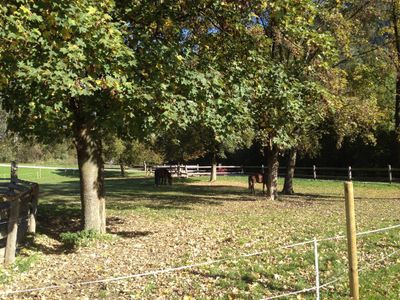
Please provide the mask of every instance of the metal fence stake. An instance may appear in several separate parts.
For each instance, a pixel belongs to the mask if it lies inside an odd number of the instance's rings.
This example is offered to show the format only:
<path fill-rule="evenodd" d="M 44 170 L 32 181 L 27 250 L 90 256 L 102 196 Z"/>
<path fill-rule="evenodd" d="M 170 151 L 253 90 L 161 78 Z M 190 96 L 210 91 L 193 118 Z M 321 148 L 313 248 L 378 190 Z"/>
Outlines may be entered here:
<path fill-rule="evenodd" d="M 320 300 L 320 280 L 319 275 L 318 252 L 318 247 L 317 240 L 314 236 L 314 251 L 315 265 L 316 283 L 316 299 L 319 300 Z"/>

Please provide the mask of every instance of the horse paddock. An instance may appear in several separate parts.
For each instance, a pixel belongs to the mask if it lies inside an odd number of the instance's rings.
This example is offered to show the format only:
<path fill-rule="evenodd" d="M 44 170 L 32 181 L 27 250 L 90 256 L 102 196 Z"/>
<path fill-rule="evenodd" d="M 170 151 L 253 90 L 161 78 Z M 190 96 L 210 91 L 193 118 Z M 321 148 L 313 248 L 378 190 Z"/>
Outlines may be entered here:
<path fill-rule="evenodd" d="M 217 182 L 211 184 L 204 178 L 179 179 L 171 186 L 154 187 L 154 178 L 135 173 L 127 178 L 119 178 L 116 172 L 107 172 L 107 235 L 84 246 L 69 250 L 61 241 L 59 233 L 78 230 L 80 214 L 79 183 L 77 174 L 50 170 L 45 170 L 38 181 L 41 186 L 37 234 L 34 240 L 28 240 L 19 253 L 17 262 L 13 268 L 0 269 L 0 290 L 6 292 L 40 288 L 33 291 L 0 296 L 9 299 L 155 299 L 259 299 L 315 286 L 314 260 L 312 243 L 285 249 L 281 246 L 318 238 L 323 238 L 346 234 L 343 183 L 339 181 L 295 180 L 295 196 L 280 196 L 280 201 L 267 201 L 261 193 L 261 184 L 256 184 L 256 195 L 249 194 L 247 176 L 220 176 Z M 399 254 L 389 255 L 400 249 L 399 228 L 358 237 L 361 295 L 368 295 L 368 299 L 399 299 L 400 283 Z M 358 232 L 400 224 L 400 184 L 359 183 L 355 182 L 356 214 Z M 322 299 L 345 299 L 348 292 L 346 241 L 344 239 L 319 242 L 319 264 L 321 284 L 339 279 L 321 290 Z M 212 261 L 217 262 L 176 271 L 137 277 L 131 275 Z M 300 299 L 315 299 L 315 293 L 300 293 Z M 30 174 L 21 171 L 20 177 L 27 180 Z"/>

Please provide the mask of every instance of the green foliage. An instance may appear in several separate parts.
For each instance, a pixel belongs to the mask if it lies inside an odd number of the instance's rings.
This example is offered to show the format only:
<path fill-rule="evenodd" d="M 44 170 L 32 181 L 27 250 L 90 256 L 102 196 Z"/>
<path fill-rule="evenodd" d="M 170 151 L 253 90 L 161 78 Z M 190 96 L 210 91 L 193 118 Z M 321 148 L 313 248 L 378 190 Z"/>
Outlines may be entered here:
<path fill-rule="evenodd" d="M 104 234 L 100 234 L 97 232 L 93 230 L 81 230 L 83 231 L 73 232 L 65 232 L 60 234 L 60 238 L 62 242 L 66 248 L 73 248 L 86 247 L 96 240 L 109 240 L 111 237 L 108 235 Z"/>
<path fill-rule="evenodd" d="M 106 161 L 108 161 L 124 165 L 141 165 L 144 161 L 150 164 L 159 164 L 164 161 L 164 157 L 160 153 L 153 150 L 148 146 L 144 143 L 137 140 L 125 140 L 118 138 L 114 137 L 114 138 L 105 139 L 103 143 L 104 145 L 104 153 Z"/>
<path fill-rule="evenodd" d="M 125 44 L 124 37 L 125 24 L 112 20 L 113 1 L 96 2 L 92 1 L 27 1 L 11 1 L 2 7 L 0 13 L 2 24 L 0 34 L 4 50 L 0 58 L 0 68 L 6 81 L 1 93 L 4 108 L 14 116 L 9 119 L 9 128 L 19 132 L 24 136 L 37 136 L 40 140 L 53 141 L 73 136 L 76 121 L 80 120 L 96 129 L 97 134 L 121 127 L 129 113 L 128 109 L 134 106 L 135 98 L 126 96 L 134 90 L 134 84 L 128 80 L 129 71 L 135 64 L 133 53 Z M 121 116 L 121 106 L 127 109 Z"/>

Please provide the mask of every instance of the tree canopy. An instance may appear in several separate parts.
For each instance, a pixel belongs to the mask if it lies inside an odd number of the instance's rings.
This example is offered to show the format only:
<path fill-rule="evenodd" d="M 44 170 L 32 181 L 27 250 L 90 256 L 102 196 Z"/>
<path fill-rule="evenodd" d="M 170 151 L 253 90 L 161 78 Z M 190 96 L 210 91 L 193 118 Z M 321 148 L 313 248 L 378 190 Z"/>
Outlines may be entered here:
<path fill-rule="evenodd" d="M 72 140 L 76 148 L 81 178 L 81 196 L 84 225 L 86 229 L 105 230 L 103 161 L 105 154 L 122 162 L 133 161 L 128 152 L 146 141 L 179 160 L 208 155 L 218 156 L 248 146 L 254 141 L 264 147 L 268 168 L 268 196 L 275 199 L 278 154 L 293 150 L 314 153 L 323 134 L 335 134 L 338 146 L 345 140 L 359 136 L 368 142 L 375 142 L 374 129 L 391 131 L 400 129 L 397 91 L 400 87 L 398 62 L 400 39 L 398 35 L 398 1 L 365 2 L 356 0 L 346 2 L 298 0 L 258 1 L 76 1 L 21 0 L 6 2 L 0 9 L 0 99 L 8 117 L 8 130 L 17 132 L 20 137 L 33 139 L 45 143 Z M 387 117 L 389 110 L 396 112 Z"/>

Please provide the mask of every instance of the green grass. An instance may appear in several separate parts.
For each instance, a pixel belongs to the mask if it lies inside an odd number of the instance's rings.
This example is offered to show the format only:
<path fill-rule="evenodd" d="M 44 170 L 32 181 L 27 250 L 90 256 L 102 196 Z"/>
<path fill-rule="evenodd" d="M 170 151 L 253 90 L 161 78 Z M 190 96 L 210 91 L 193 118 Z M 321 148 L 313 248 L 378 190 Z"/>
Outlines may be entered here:
<path fill-rule="evenodd" d="M 20 168 L 20 178 L 40 183 L 39 220 L 39 236 L 31 247 L 38 253 L 43 253 L 39 262 L 21 272 L 34 276 L 35 272 L 50 272 L 55 280 L 71 282 L 131 274 L 171 266 L 177 266 L 219 258 L 235 258 L 225 262 L 185 271 L 134 280 L 111 283 L 106 286 L 96 286 L 82 290 L 94 298 L 143 298 L 152 299 L 156 297 L 178 299 L 189 296 L 199 299 L 255 299 L 310 287 L 315 284 L 313 249 L 311 245 L 300 246 L 293 249 L 278 249 L 282 245 L 317 238 L 327 237 L 345 233 L 345 220 L 342 182 L 332 181 L 295 180 L 295 196 L 281 196 L 280 201 L 266 201 L 261 192 L 261 185 L 257 185 L 256 196 L 250 195 L 247 190 L 247 180 L 245 176 L 232 176 L 222 177 L 214 184 L 209 184 L 206 177 L 176 180 L 172 186 L 161 186 L 155 189 L 153 179 L 140 173 L 131 173 L 129 178 L 120 178 L 117 171 L 107 171 L 106 176 L 108 230 L 110 234 L 119 235 L 119 239 L 97 241 L 85 249 L 70 253 L 62 246 L 60 235 L 64 232 L 75 232 L 79 231 L 80 213 L 78 173 L 42 169 L 40 177 L 36 170 Z M 360 273 L 361 293 L 363 299 L 399 299 L 400 282 L 399 271 L 399 253 L 374 266 L 376 261 L 400 248 L 399 229 L 383 233 L 360 237 L 358 243 L 360 267 L 366 269 Z M 363 231 L 400 223 L 400 184 L 367 183 L 355 182 L 357 230 Z M 319 243 L 321 285 L 338 277 L 340 281 L 322 291 L 322 299 L 346 299 L 348 292 L 346 268 L 346 241 L 342 240 Z M 17 276 L 12 276 L 14 288 L 23 287 L 28 283 Z M 237 257 L 244 253 L 252 253 L 259 251 L 269 251 L 262 255 L 243 258 Z M 312 300 L 316 295 L 309 293 L 302 296 Z M 48 283 L 39 280 L 34 286 L 42 286 Z M 46 295 L 51 298 L 57 291 L 49 291 Z M 0 174 L 9 170 L 0 166 Z M 62 264 L 75 266 L 61 268 Z M 68 291 L 70 297 L 78 296 Z M 51 261 L 52 269 L 47 266 Z"/>

